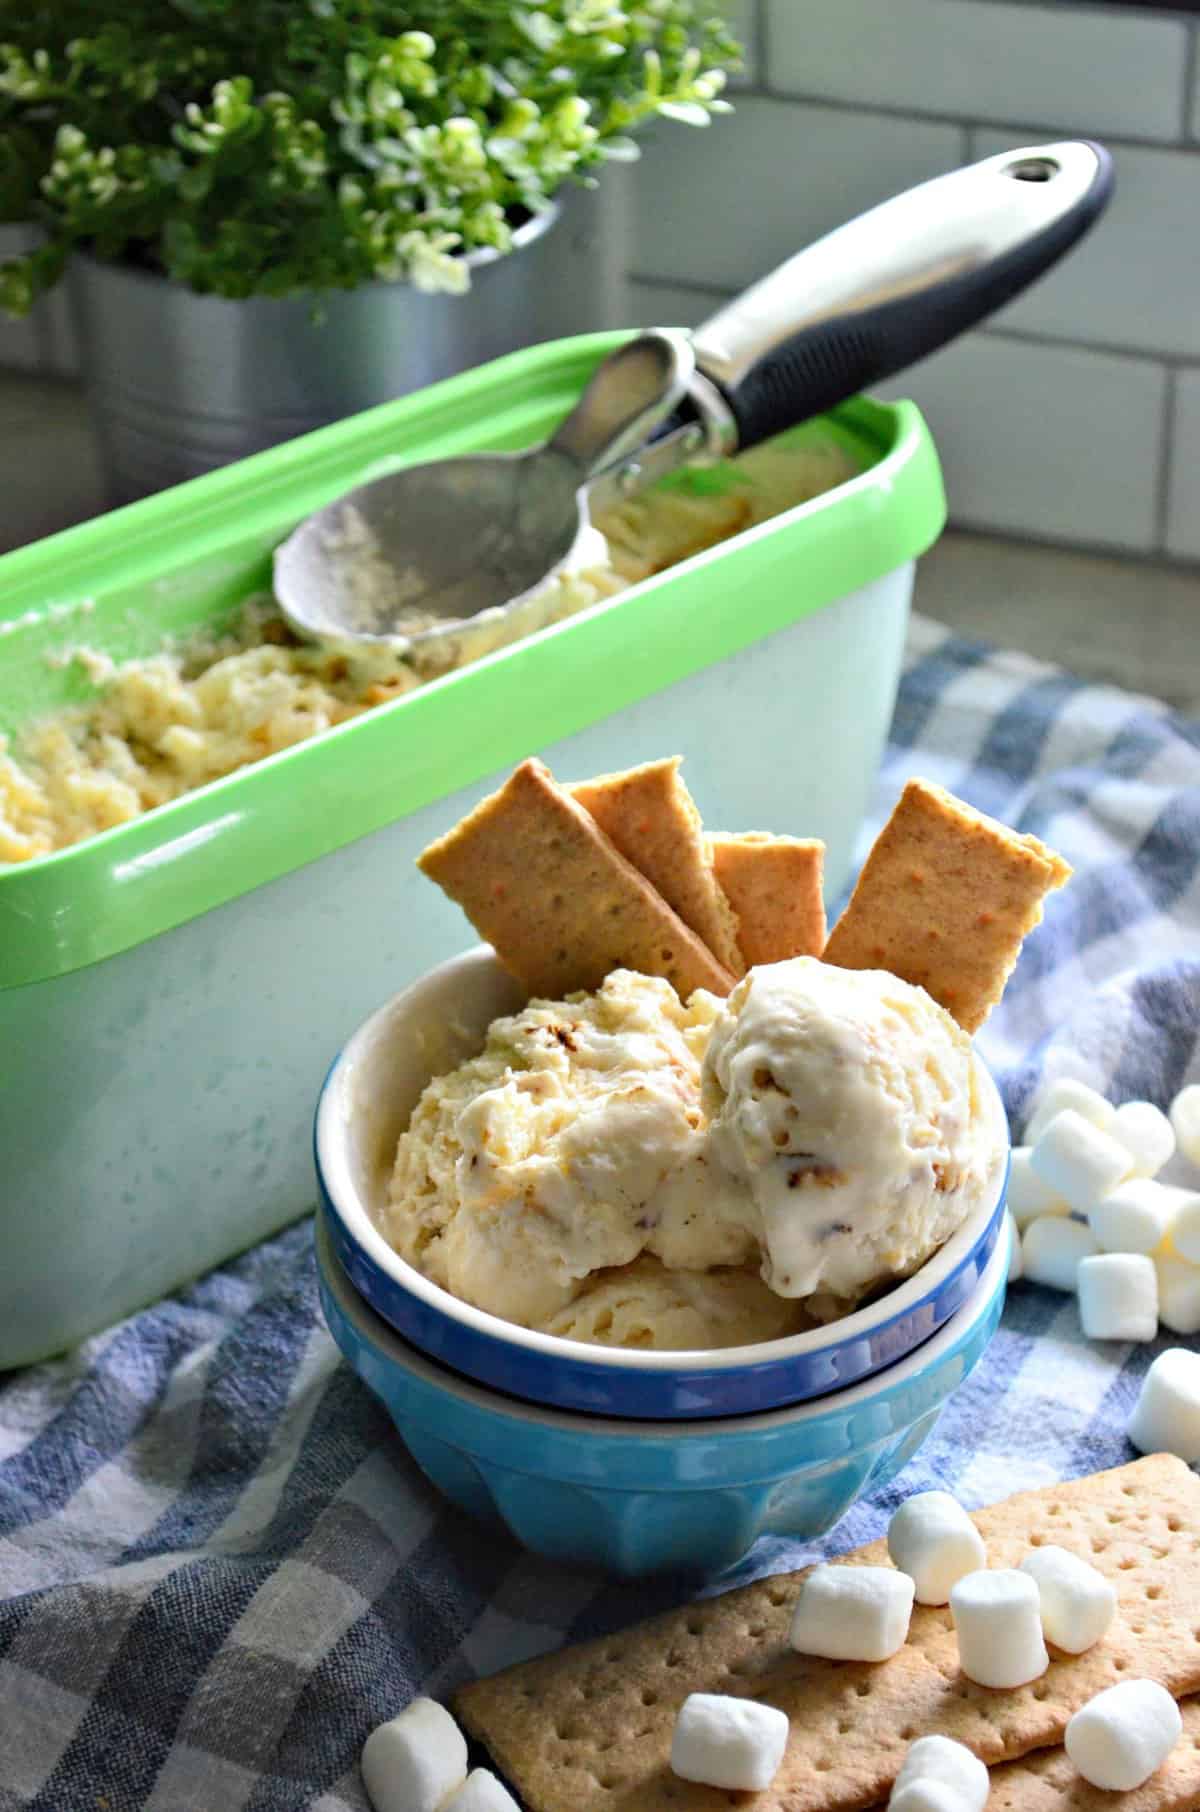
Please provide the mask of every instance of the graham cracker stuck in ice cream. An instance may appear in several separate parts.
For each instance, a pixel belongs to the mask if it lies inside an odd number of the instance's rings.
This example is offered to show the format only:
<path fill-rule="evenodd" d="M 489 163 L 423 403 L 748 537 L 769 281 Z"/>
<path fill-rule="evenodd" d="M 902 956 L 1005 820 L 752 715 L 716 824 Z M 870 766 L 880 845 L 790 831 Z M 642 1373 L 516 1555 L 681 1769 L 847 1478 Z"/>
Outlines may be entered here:
<path fill-rule="evenodd" d="M 824 844 L 818 839 L 801 839 L 759 832 L 735 834 L 715 833 L 708 838 L 716 878 L 736 918 L 738 942 L 748 968 L 806 955 L 821 957 L 826 939 L 823 881 Z"/>
<path fill-rule="evenodd" d="M 884 1802 L 912 1739 L 936 1732 L 963 1742 L 990 1765 L 1059 1745 L 1071 1715 L 1099 1690 L 1123 1678 L 1155 1678 L 1179 1697 L 1200 1690 L 1200 1481 L 1181 1461 L 1159 1454 L 1102 1474 L 1017 1495 L 975 1515 L 993 1567 L 1016 1566 L 1032 1545 L 1054 1543 L 1079 1554 L 1112 1580 L 1118 1593 L 1118 1617 L 1099 1645 L 1077 1657 L 1053 1651 L 1049 1671 L 1029 1685 L 1005 1692 L 978 1686 L 962 1675 L 949 1608 L 916 1605 L 907 1644 L 882 1664 L 839 1663 L 794 1653 L 786 1643 L 791 1611 L 804 1574 L 778 1576 L 674 1611 L 628 1630 L 525 1663 L 460 1690 L 455 1705 L 469 1732 L 484 1743 L 532 1812 L 725 1812 L 727 1795 L 680 1779 L 668 1767 L 673 1725 L 682 1700 L 694 1690 L 754 1697 L 781 1708 L 791 1719 L 787 1750 L 774 1783 L 754 1799 L 755 1812 L 857 1812 Z M 848 1564 L 890 1565 L 885 1541 L 840 1558 Z"/>
<path fill-rule="evenodd" d="M 595 990 L 613 969 L 624 967 L 667 978 L 684 1000 L 700 986 L 722 996 L 729 994 L 735 979 L 602 831 L 589 814 L 559 786 L 543 763 L 532 759 L 520 764 L 502 788 L 418 856 L 418 866 L 458 903 L 504 964 L 535 996 L 560 998 L 577 990 Z"/>
<path fill-rule="evenodd" d="M 1035 837 L 1013 831 L 927 781 L 910 780 L 867 857 L 850 901 L 833 928 L 823 955 L 827 963 L 849 968 L 886 970 L 924 988 L 970 1032 L 977 1030 L 999 999 L 1025 937 L 1041 921 L 1043 896 L 1064 884 L 1072 872 L 1068 864 Z"/>
<path fill-rule="evenodd" d="M 746 968 L 737 941 L 737 920 L 717 881 L 698 810 L 680 774 L 680 757 L 676 756 L 569 786 L 567 791 L 590 814 L 622 855 L 633 864 L 724 966 L 737 976 Z"/>

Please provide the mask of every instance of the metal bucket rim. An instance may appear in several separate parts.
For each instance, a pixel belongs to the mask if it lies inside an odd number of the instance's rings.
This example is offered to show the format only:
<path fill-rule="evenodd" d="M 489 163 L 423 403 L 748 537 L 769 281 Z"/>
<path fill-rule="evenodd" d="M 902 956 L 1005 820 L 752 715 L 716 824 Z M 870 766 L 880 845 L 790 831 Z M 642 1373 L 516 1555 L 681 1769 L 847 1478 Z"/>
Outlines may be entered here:
<path fill-rule="evenodd" d="M 301 297 L 318 298 L 356 291 L 409 289 L 416 287 L 404 281 L 388 282 L 378 280 L 364 284 L 333 287 L 325 290 L 301 289 L 279 296 L 258 295 L 236 299 L 198 290 L 164 273 L 152 271 L 114 259 L 100 258 L 78 246 L 72 253 L 72 264 L 90 273 L 96 273 L 107 279 L 132 283 L 145 287 L 166 287 L 177 292 L 189 294 L 208 302 L 226 302 L 236 307 L 248 302 L 293 303 Z M 541 239 L 557 221 L 561 213 L 561 202 L 553 201 L 514 231 L 510 248 L 506 252 L 490 246 L 479 247 L 463 255 L 462 262 L 472 271 L 497 263 Z"/>

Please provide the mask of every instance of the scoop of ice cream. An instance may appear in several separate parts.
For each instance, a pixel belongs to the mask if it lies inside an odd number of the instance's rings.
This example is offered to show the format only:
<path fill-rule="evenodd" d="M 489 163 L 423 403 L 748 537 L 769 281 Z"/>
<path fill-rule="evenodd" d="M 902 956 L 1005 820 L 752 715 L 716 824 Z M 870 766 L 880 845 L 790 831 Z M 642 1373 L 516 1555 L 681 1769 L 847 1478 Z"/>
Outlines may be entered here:
<path fill-rule="evenodd" d="M 544 1324 L 543 1332 L 601 1345 L 663 1350 L 728 1348 L 782 1338 L 814 1326 L 805 1306 L 778 1296 L 766 1285 L 754 1267 L 701 1271 L 668 1269 L 661 1260 L 645 1254 L 631 1265 L 590 1278 L 572 1302 Z"/>
<path fill-rule="evenodd" d="M 714 1155 L 748 1190 L 758 1211 L 764 1280 L 782 1297 L 807 1297 L 818 1292 L 853 1301 L 882 1281 L 909 1276 L 949 1237 L 994 1178 L 1003 1151 L 990 1121 L 968 1035 L 923 990 L 882 971 L 847 971 L 805 957 L 754 969 L 738 984 L 714 1022 L 702 1070 L 702 1094 Z"/>
<path fill-rule="evenodd" d="M 399 1143 L 383 1230 L 400 1254 L 458 1297 L 505 1318 L 538 1328 L 572 1302 L 592 1273 L 630 1265 L 644 1250 L 672 1265 L 699 1271 L 757 1260 L 749 1198 L 710 1164 L 700 1106 L 700 1063 L 720 1002 L 700 990 L 683 1006 L 666 980 L 616 970 L 597 993 L 558 1002 L 536 1001 L 519 1014 L 493 1023 L 481 1055 L 429 1084 Z"/>

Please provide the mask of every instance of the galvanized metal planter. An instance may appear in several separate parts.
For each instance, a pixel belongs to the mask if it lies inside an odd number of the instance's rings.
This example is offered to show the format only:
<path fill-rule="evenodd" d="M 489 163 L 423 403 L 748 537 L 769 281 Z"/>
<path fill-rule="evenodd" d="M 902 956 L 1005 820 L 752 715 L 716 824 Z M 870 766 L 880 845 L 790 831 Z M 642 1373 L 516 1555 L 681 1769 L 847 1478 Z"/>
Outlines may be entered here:
<path fill-rule="evenodd" d="M 466 296 L 428 295 L 402 284 L 374 284 L 325 296 L 235 301 L 200 294 L 148 272 L 78 256 L 70 273 L 71 298 L 86 386 L 96 420 L 110 503 L 125 503 L 517 349 L 551 339 L 623 324 L 622 197 L 607 182 L 602 191 L 574 191 L 518 231 L 513 251 L 501 257 L 489 250 L 471 254 L 472 286 Z"/>

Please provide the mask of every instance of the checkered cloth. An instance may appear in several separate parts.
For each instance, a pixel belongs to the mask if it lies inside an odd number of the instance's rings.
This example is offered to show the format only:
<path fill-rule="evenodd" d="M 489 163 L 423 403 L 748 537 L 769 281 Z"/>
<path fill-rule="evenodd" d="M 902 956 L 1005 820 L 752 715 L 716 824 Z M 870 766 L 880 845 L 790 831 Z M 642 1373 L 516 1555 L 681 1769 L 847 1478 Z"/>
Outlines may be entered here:
<path fill-rule="evenodd" d="M 542 1563 L 445 1505 L 406 1456 L 381 1410 L 339 1359 L 319 1317 L 307 1223 L 58 1360 L 9 1379 L 0 1396 L 0 1812 L 345 1812 L 366 1806 L 355 1763 L 364 1735 L 419 1691 L 440 1695 L 462 1680 L 575 1638 L 607 1631 L 679 1599 L 680 1581 L 621 1584 Z M 1121 1097 L 1167 1098 L 1200 1069 L 1200 731 L 1154 704 L 958 638 L 917 620 L 874 819 L 883 819 L 904 777 L 921 772 L 1064 851 L 1079 872 L 1053 901 L 981 1043 L 1019 1117 L 1043 1076 L 1073 1074 Z M 796 1566 L 878 1535 L 901 1491 L 945 1484 L 970 1505 L 1129 1458 L 1122 1428 L 1154 1348 L 1087 1345 L 1072 1300 L 1019 1284 L 989 1353 L 896 1486 L 858 1504 L 824 1543 L 762 1540 L 733 1579 Z"/>

